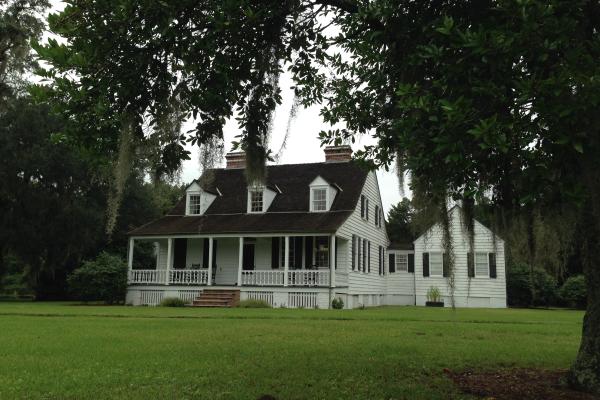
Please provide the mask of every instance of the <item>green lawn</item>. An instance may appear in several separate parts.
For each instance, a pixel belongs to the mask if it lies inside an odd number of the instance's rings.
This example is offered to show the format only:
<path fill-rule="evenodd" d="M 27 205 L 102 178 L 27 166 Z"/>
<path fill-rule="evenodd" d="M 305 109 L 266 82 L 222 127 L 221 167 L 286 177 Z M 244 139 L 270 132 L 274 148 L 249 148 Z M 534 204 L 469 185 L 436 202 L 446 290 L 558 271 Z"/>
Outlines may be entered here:
<path fill-rule="evenodd" d="M 443 369 L 522 367 L 568 368 L 577 351 L 583 312 L 561 310 L 513 310 L 461 309 L 457 310 L 408 307 L 390 307 L 362 310 L 214 309 L 84 306 L 62 303 L 0 303 L 0 398 L 88 399 L 121 398 L 139 399 L 164 398 L 253 399 L 268 393 L 279 399 L 427 399 L 464 398 L 443 374 Z"/>

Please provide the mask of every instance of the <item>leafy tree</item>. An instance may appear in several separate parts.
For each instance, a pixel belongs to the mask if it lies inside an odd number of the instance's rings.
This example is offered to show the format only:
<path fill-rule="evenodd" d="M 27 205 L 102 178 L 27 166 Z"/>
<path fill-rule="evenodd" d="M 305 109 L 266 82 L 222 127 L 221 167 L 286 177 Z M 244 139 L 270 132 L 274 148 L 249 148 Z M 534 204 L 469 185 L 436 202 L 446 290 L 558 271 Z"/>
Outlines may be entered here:
<path fill-rule="evenodd" d="M 396 205 L 392 206 L 388 214 L 386 229 L 391 242 L 411 243 L 414 239 L 414 232 L 411 226 L 411 220 L 413 212 L 410 200 L 408 198 L 404 198 Z"/>
<path fill-rule="evenodd" d="M 32 69 L 36 64 L 33 58 L 29 41 L 40 37 L 44 27 L 44 22 L 41 17 L 43 12 L 49 5 L 48 0 L 6 0 L 0 7 L 0 107 L 7 96 L 13 95 L 14 89 L 22 88 L 23 84 L 22 76 L 24 72 Z"/>
<path fill-rule="evenodd" d="M 543 216 L 569 211 L 577 215 L 589 299 L 580 350 L 569 377 L 573 385 L 600 394 L 600 271 L 594 262 L 600 258 L 600 133 L 600 62 L 600 5 L 594 0 L 415 1 L 303 0 L 277 2 L 256 0 L 153 2 L 123 1 L 118 8 L 111 3 L 70 2 L 64 12 L 50 19 L 51 28 L 68 39 L 66 46 L 51 42 L 37 51 L 52 64 L 53 94 L 62 110 L 73 116 L 74 134 L 81 142 L 121 144 L 119 160 L 125 160 L 146 116 L 158 121 L 174 103 L 199 119 L 190 139 L 202 143 L 222 136 L 223 122 L 237 111 L 242 131 L 240 145 L 248 152 L 250 180 L 261 178 L 267 156 L 269 116 L 281 98 L 276 78 L 284 65 L 292 72 L 296 91 L 303 104 L 323 103 L 322 116 L 327 123 L 345 122 L 346 128 L 320 133 L 324 142 L 337 143 L 370 133 L 379 141 L 357 155 L 375 166 L 387 166 L 393 161 L 411 174 L 411 187 L 419 203 L 436 212 L 444 227 L 444 251 L 452 253 L 447 207 L 447 197 L 462 201 L 472 247 L 474 203 L 488 202 L 498 224 L 526 223 L 530 257 L 536 253 L 532 215 L 538 211 Z M 335 24 L 338 29 L 329 34 L 327 24 Z M 181 150 L 182 137 L 171 144 Z M 179 150 L 169 153 L 176 158 L 185 155 Z"/>

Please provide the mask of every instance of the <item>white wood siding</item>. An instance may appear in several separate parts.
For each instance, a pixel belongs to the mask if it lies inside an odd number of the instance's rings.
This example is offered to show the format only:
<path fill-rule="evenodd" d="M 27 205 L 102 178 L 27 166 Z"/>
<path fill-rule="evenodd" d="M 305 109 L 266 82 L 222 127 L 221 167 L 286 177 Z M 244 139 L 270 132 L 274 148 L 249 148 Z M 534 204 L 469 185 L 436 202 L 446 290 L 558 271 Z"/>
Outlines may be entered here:
<path fill-rule="evenodd" d="M 382 208 L 381 198 L 377 178 L 374 172 L 370 172 L 367 176 L 362 192 L 369 200 L 369 220 L 361 219 L 360 197 L 351 215 L 338 230 L 337 235 L 348 241 L 348 245 L 344 248 L 346 264 L 338 263 L 338 270 L 341 274 L 344 269 L 348 274 L 348 290 L 350 294 L 371 294 L 384 295 L 386 291 L 386 277 L 379 274 L 379 264 L 378 249 L 380 245 L 387 249 L 388 241 L 384 220 L 381 227 L 376 227 L 375 222 L 375 206 Z M 352 235 L 354 234 L 371 242 L 370 273 L 355 271 L 351 270 Z M 359 302 L 363 304 L 376 305 L 380 300 L 373 297 L 365 297 Z M 339 259 L 344 258 L 338 254 Z M 387 253 L 384 258 L 387 258 Z"/>
<path fill-rule="evenodd" d="M 414 297 L 415 279 L 417 278 L 414 273 L 410 273 L 405 271 L 399 271 L 396 267 L 396 272 L 390 273 L 387 277 L 387 290 L 386 303 L 390 305 L 415 305 Z M 389 254 L 394 254 L 397 260 L 398 255 L 407 255 L 413 253 L 412 251 L 396 250 L 388 250 L 386 257 L 386 268 L 389 272 Z"/>
<path fill-rule="evenodd" d="M 468 278 L 467 253 L 469 252 L 468 237 L 461 221 L 461 210 L 456 206 L 450 213 L 451 229 L 455 259 L 455 293 L 456 307 L 506 307 L 506 289 L 504 243 L 498 236 L 494 245 L 493 233 L 475 220 L 475 252 L 496 252 L 497 278 L 481 277 Z M 441 277 L 423 277 L 423 252 L 442 252 L 442 227 L 438 224 L 431 228 L 423 235 L 415 241 L 415 265 L 417 305 L 423 305 L 426 300 L 426 294 L 431 285 L 439 288 L 443 294 L 446 306 L 450 306 L 450 289 L 447 283 L 447 278 Z"/>

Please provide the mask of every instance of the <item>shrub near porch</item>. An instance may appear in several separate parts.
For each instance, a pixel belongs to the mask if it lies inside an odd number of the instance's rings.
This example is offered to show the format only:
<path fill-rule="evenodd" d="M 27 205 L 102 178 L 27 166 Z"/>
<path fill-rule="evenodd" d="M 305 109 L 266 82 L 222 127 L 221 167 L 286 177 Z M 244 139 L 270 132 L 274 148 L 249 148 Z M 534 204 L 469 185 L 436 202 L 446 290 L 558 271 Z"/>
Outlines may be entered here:
<path fill-rule="evenodd" d="M 390 307 L 361 310 L 223 309 L 100 307 L 45 303 L 0 303 L 0 342 L 0 398 L 178 398 L 255 399 L 267 393 L 279 399 L 418 398 L 427 399 L 464 398 L 444 375 L 443 369 L 461 370 L 471 368 L 482 370 L 513 367 L 567 368 L 575 357 L 580 338 L 582 313 L 577 311 L 538 310 L 440 309 L 405 307 Z"/>

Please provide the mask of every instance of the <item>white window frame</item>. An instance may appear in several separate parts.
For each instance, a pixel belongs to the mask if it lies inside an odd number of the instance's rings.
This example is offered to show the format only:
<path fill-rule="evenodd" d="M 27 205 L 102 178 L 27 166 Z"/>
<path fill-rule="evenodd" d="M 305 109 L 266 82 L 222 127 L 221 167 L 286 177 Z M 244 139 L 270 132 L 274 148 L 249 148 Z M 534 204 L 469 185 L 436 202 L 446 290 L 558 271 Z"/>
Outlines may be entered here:
<path fill-rule="evenodd" d="M 314 186 L 310 188 L 310 208 L 311 212 L 325 212 L 329 211 L 329 188 L 326 186 Z M 318 201 L 324 201 L 322 200 L 316 200 L 315 197 L 315 191 L 324 191 L 325 195 L 325 199 L 324 200 L 325 204 L 325 208 L 321 210 L 321 209 L 317 210 L 315 207 L 315 202 Z"/>
<path fill-rule="evenodd" d="M 429 255 L 429 276 L 432 277 L 443 277 L 443 252 L 430 252 Z M 433 261 L 434 255 L 439 257 L 439 274 L 435 273 L 434 274 L 433 265 Z M 436 265 L 438 264 L 436 261 Z"/>
<path fill-rule="evenodd" d="M 264 188 L 259 187 L 257 188 L 249 188 L 248 191 L 248 213 L 262 213 L 264 212 L 265 202 L 265 197 Z M 254 211 L 253 208 L 253 194 L 256 193 L 261 193 L 261 210 L 259 211 Z"/>
<path fill-rule="evenodd" d="M 202 196 L 200 192 L 188 192 L 186 201 L 187 207 L 187 215 L 193 215 L 191 216 L 201 215 L 202 213 Z M 197 197 L 198 199 L 197 207 L 198 207 L 197 211 L 199 212 L 193 214 L 192 210 L 192 206 L 191 201 L 192 197 Z"/>
<path fill-rule="evenodd" d="M 396 253 L 395 258 L 395 273 L 402 272 L 408 273 L 408 254 L 400 253 Z M 404 260 L 405 261 L 400 261 L 401 256 L 402 258 L 403 256 Z"/>
<path fill-rule="evenodd" d="M 479 278 L 489 278 L 490 276 L 489 255 L 489 253 L 485 252 L 475 252 L 474 259 L 474 266 L 473 264 L 474 272 L 474 277 Z M 477 273 L 478 267 L 477 269 L 478 262 L 477 260 L 478 256 L 483 256 L 485 259 L 485 263 L 487 270 L 487 274 L 479 274 Z M 483 265 L 483 262 L 479 262 L 480 265 Z"/>

